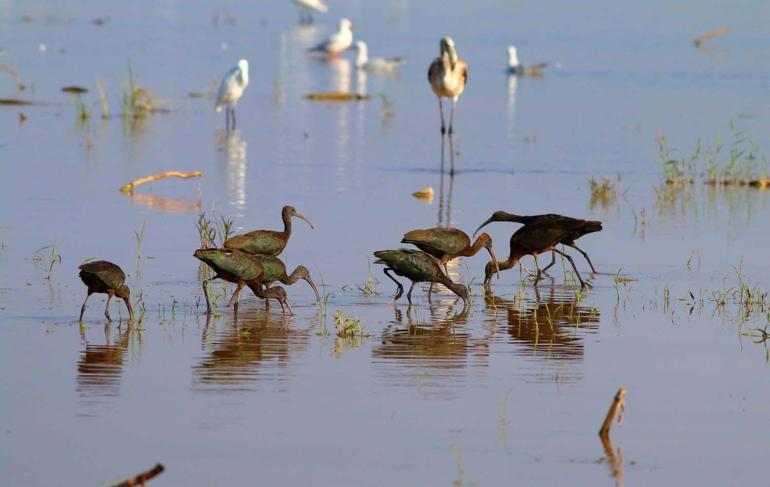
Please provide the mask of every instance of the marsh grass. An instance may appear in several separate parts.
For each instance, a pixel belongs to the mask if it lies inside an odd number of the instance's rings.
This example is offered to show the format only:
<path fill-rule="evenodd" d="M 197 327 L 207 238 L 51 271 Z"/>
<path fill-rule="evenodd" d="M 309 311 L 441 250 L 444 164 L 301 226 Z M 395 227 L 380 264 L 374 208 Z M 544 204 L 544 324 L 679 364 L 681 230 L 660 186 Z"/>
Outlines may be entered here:
<path fill-rule="evenodd" d="M 124 87 L 122 101 L 122 114 L 124 118 L 133 120 L 142 119 L 147 115 L 153 113 L 157 108 L 157 101 L 153 98 L 152 93 L 141 86 L 135 80 L 130 59 L 127 63 L 127 83 Z"/>
<path fill-rule="evenodd" d="M 658 147 L 658 157 L 665 185 L 680 187 L 693 184 L 698 180 L 707 185 L 736 186 L 746 186 L 757 180 L 768 177 L 768 157 L 760 152 L 759 144 L 746 132 L 737 128 L 731 119 L 729 126 L 728 146 L 726 146 L 721 136 L 716 137 L 713 145 L 707 147 L 701 139 L 697 140 L 694 150 L 689 156 L 675 157 L 676 150 L 671 148 L 667 138 L 662 135 L 657 135 Z"/>
<path fill-rule="evenodd" d="M 61 265 L 62 258 L 55 243 L 36 250 L 33 255 L 32 261 L 35 265 L 40 266 L 46 262 L 46 258 L 44 257 L 42 251 L 51 249 L 47 260 L 47 276 L 46 279 L 50 280 L 52 276 L 54 267 L 57 263 Z"/>
<path fill-rule="evenodd" d="M 103 119 L 108 119 L 110 115 L 110 111 L 108 99 L 106 93 L 103 82 L 98 76 L 96 79 L 97 89 L 102 116 Z"/>
<path fill-rule="evenodd" d="M 378 296 L 382 294 L 379 287 L 380 281 L 373 277 L 371 270 L 371 261 L 367 258 L 368 271 L 366 280 L 362 283 L 355 283 L 352 285 L 343 286 L 343 290 L 347 291 L 352 289 L 356 289 L 361 292 L 362 295 L 366 297 L 373 296 Z"/>
<path fill-rule="evenodd" d="M 71 99 L 75 108 L 78 119 L 82 122 L 88 121 L 91 117 L 92 113 L 92 109 L 90 105 L 85 101 L 82 94 L 78 93 L 72 95 Z"/>
<path fill-rule="evenodd" d="M 346 349 L 356 348 L 360 347 L 364 339 L 372 336 L 362 327 L 360 319 L 347 315 L 338 309 L 334 315 L 334 321 L 336 334 L 334 344 L 334 353 L 335 357 L 340 358 Z"/>

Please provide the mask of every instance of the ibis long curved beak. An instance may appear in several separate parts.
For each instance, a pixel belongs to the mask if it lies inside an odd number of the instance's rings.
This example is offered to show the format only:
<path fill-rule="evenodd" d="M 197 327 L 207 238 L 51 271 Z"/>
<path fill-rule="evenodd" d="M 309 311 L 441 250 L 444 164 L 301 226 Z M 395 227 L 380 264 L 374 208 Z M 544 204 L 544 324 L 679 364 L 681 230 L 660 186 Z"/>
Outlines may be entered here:
<path fill-rule="evenodd" d="M 311 277 L 308 275 L 303 279 L 310 285 L 314 292 L 317 300 L 317 303 L 320 303 L 320 296 L 316 286 L 313 281 Z"/>
<path fill-rule="evenodd" d="M 307 217 L 306 217 L 301 213 L 297 211 L 295 211 L 294 216 L 295 216 L 301 219 L 307 223 L 309 225 L 311 229 L 314 229 L 314 227 Z"/>
<path fill-rule="evenodd" d="M 499 267 L 497 259 L 494 250 L 491 245 L 487 248 L 487 249 L 494 263 L 496 271 L 497 278 L 499 279 Z"/>
<path fill-rule="evenodd" d="M 132 307 L 129 296 L 123 299 L 126 305 L 129 315 L 129 323 L 133 323 L 134 319 L 134 316 Z"/>
<path fill-rule="evenodd" d="M 496 221 L 494 218 L 494 216 L 492 216 L 479 226 L 474 232 L 472 237 L 475 238 L 477 233 L 479 232 L 479 230 L 488 224 L 494 221 Z"/>

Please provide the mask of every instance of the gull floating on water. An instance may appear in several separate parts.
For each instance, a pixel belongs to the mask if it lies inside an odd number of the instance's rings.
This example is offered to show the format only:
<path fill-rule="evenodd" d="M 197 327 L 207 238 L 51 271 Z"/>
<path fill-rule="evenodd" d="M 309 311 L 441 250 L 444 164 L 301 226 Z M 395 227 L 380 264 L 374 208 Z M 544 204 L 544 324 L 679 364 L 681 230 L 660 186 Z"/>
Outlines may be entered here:
<path fill-rule="evenodd" d="M 530 66 L 524 66 L 519 61 L 516 47 L 512 45 L 508 47 L 508 65 L 507 69 L 509 74 L 528 76 L 540 76 L 544 68 L 548 66 L 548 63 L 541 63 Z"/>
<path fill-rule="evenodd" d="M 367 44 L 363 41 L 355 41 L 354 46 L 357 52 L 356 63 L 356 67 L 367 71 L 378 72 L 391 72 L 395 70 L 397 66 L 403 62 L 403 57 L 385 58 L 369 58 Z"/>
<path fill-rule="evenodd" d="M 353 41 L 353 32 L 352 34 L 353 24 L 348 18 L 342 18 L 339 23 L 339 30 L 333 34 L 327 39 L 309 50 L 312 52 L 321 52 L 334 58 L 338 57 L 339 53 L 351 48 Z"/>
<path fill-rule="evenodd" d="M 453 39 L 449 37 L 443 37 L 440 42 L 440 56 L 434 59 L 429 68 L 428 79 L 433 91 L 438 96 L 441 121 L 441 131 L 442 135 L 446 133 L 443 112 L 442 97 L 452 98 L 452 105 L 448 133 L 451 138 L 453 132 L 454 116 L 457 100 L 464 90 L 467 81 L 468 71 L 467 63 L 458 57 Z"/>
<path fill-rule="evenodd" d="M 247 87 L 249 82 L 248 63 L 245 59 L 241 59 L 236 66 L 229 71 L 224 77 L 219 87 L 215 108 L 217 112 L 221 111 L 223 107 L 226 108 L 226 126 L 229 130 L 232 121 L 232 128 L 235 128 L 236 123 L 235 112 L 235 106 Z"/>
<path fill-rule="evenodd" d="M 313 10 L 322 13 L 326 13 L 328 9 L 327 5 L 321 0 L 292 0 L 300 9 L 300 23 L 313 23 Z"/>

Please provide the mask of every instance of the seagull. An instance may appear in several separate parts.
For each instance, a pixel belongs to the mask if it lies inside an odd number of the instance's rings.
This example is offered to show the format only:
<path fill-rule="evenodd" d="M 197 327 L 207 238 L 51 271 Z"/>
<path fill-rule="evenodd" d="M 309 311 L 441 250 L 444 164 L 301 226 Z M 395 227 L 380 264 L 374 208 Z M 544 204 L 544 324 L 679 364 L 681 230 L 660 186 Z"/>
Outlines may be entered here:
<path fill-rule="evenodd" d="M 335 58 L 337 58 L 340 52 L 350 49 L 353 42 L 353 32 L 352 34 L 353 24 L 348 18 L 342 18 L 339 23 L 339 30 L 324 41 L 309 50 L 312 52 L 320 52 Z"/>
<path fill-rule="evenodd" d="M 312 11 L 323 13 L 327 12 L 328 8 L 326 4 L 321 0 L 292 0 L 300 9 L 300 23 L 313 23 Z"/>
<path fill-rule="evenodd" d="M 226 127 L 230 129 L 230 120 L 232 117 L 232 128 L 235 128 L 236 123 L 235 112 L 235 106 L 249 84 L 248 63 L 245 59 L 240 59 L 237 65 L 228 72 L 224 77 L 221 83 L 218 91 L 215 109 L 219 113 L 224 106 L 226 109 Z"/>
<path fill-rule="evenodd" d="M 368 49 L 367 44 L 363 41 L 355 41 L 354 46 L 357 52 L 356 67 L 367 71 L 389 73 L 395 70 L 397 66 L 403 62 L 403 57 L 385 58 L 368 58 Z"/>
<path fill-rule="evenodd" d="M 464 90 L 467 81 L 468 71 L 467 63 L 458 57 L 453 39 L 449 37 L 443 37 L 440 42 L 440 56 L 434 59 L 429 68 L 428 79 L 433 91 L 438 96 L 441 121 L 441 131 L 442 137 L 446 132 L 443 113 L 442 97 L 452 98 L 452 105 L 448 133 L 451 139 L 453 132 L 454 116 L 457 100 Z"/>
<path fill-rule="evenodd" d="M 508 48 L 508 63 L 507 70 L 509 74 L 527 76 L 541 76 L 543 69 L 548 66 L 548 63 L 541 63 L 530 66 L 525 66 L 520 63 L 518 59 L 516 46 L 510 45 Z"/>

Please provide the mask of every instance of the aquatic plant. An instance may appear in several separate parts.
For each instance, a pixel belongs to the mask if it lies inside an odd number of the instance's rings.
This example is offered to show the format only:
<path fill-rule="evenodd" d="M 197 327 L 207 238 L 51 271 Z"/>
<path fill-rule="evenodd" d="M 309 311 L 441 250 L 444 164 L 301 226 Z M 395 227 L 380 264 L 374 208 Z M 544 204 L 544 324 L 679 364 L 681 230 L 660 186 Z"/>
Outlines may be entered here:
<path fill-rule="evenodd" d="M 54 267 L 57 263 L 61 264 L 62 260 L 61 256 L 58 252 L 56 244 L 55 243 L 36 250 L 33 256 L 32 261 L 37 265 L 41 265 L 44 261 L 44 256 L 40 253 L 44 250 L 50 249 L 50 253 L 48 259 L 48 266 L 47 275 L 46 279 L 50 280 L 51 278 Z"/>
<path fill-rule="evenodd" d="M 81 122 L 85 122 L 91 118 L 91 113 L 92 109 L 84 100 L 80 93 L 72 95 L 72 99 L 78 118 Z"/>
<path fill-rule="evenodd" d="M 103 83 L 101 78 L 97 77 L 96 81 L 99 100 L 100 105 L 103 119 L 108 119 L 110 115 L 109 103 Z"/>

